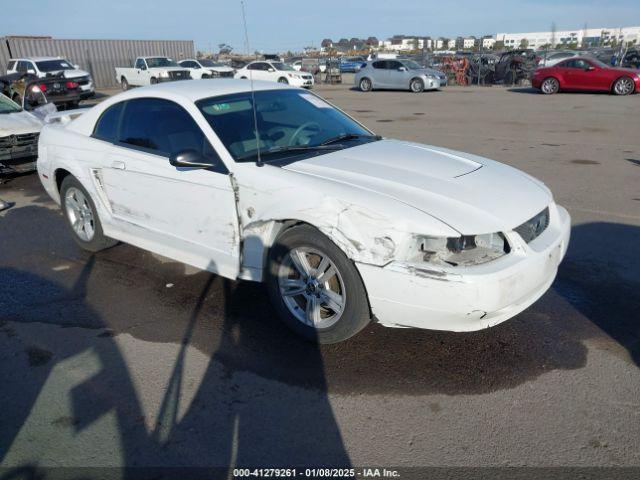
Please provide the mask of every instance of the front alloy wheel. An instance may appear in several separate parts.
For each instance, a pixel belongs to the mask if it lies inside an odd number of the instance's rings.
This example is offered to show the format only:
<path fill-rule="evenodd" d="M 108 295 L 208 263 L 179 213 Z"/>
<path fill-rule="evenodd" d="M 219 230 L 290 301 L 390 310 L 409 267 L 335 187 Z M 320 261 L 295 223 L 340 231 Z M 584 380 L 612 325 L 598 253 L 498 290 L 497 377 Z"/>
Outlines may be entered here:
<path fill-rule="evenodd" d="M 354 263 L 348 259 L 344 252 L 318 230 L 310 225 L 299 225 L 288 229 L 280 235 L 269 252 L 269 261 L 267 275 L 267 285 L 272 302 L 283 322 L 292 330 L 309 340 L 320 343 L 335 343 L 348 339 L 364 328 L 370 322 L 370 311 L 366 291 Z"/>
<path fill-rule="evenodd" d="M 635 89 L 635 85 L 632 79 L 628 77 L 622 77 L 615 82 L 613 90 L 616 95 L 628 95 L 632 93 Z"/>
<path fill-rule="evenodd" d="M 416 78 L 411 81 L 410 87 L 412 92 L 417 93 L 421 93 L 424 89 L 425 88 L 424 83 L 421 79 Z"/>
<path fill-rule="evenodd" d="M 302 323 L 314 328 L 326 328 L 336 323 L 343 313 L 347 294 L 344 282 L 338 269 L 326 253 L 311 248 L 299 247 L 289 251 L 280 266 L 278 276 L 280 293 L 285 304 L 291 313 Z"/>

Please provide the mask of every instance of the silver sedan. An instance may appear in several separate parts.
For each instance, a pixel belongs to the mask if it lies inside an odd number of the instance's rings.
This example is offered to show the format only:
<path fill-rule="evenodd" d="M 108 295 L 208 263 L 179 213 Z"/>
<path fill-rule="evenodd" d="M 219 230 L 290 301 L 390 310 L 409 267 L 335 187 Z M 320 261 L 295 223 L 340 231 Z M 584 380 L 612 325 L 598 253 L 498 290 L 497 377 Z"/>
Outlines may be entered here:
<path fill-rule="evenodd" d="M 417 93 L 427 90 L 435 90 L 440 88 L 442 83 L 440 78 L 444 77 L 446 84 L 446 77 L 438 75 L 440 73 L 431 69 L 425 69 L 415 62 L 410 60 L 377 60 L 369 62 L 358 71 L 355 76 L 355 86 L 361 90 L 366 92 L 375 89 L 393 89 L 410 90 Z"/>

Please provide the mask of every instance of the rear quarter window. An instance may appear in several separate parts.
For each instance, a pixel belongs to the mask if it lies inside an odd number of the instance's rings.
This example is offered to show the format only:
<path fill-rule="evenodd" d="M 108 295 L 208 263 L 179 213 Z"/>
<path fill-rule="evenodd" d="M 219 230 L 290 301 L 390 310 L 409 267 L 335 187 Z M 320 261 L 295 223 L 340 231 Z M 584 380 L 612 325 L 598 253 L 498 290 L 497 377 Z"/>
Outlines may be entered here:
<path fill-rule="evenodd" d="M 16 64 L 16 61 L 14 60 L 10 61 L 9 60 L 7 67 L 8 70 L 13 70 Z"/>
<path fill-rule="evenodd" d="M 119 122 L 122 114 L 123 108 L 125 102 L 120 102 L 110 107 L 102 113 L 94 128 L 93 137 L 110 142 L 115 142 L 117 139 Z"/>

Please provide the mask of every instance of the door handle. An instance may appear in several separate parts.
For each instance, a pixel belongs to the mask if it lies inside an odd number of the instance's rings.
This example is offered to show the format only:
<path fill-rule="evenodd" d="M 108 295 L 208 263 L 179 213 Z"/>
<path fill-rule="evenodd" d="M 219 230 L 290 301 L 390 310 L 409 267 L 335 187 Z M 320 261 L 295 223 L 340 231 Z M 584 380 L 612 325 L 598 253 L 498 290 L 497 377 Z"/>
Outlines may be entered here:
<path fill-rule="evenodd" d="M 111 167 L 115 169 L 124 170 L 126 169 L 126 166 L 124 162 L 122 161 L 113 161 Z"/>

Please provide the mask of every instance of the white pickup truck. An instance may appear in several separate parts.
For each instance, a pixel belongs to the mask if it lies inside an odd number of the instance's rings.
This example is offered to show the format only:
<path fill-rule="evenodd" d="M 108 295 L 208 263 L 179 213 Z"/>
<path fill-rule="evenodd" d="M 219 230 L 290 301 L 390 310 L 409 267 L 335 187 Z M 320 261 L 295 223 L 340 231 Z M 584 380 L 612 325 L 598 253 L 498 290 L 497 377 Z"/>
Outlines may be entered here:
<path fill-rule="evenodd" d="M 191 79 L 189 70 L 181 67 L 173 60 L 167 57 L 154 56 L 150 57 L 137 57 L 133 68 L 116 67 L 116 80 L 121 86 L 123 90 L 128 90 L 130 86 L 141 86 L 170 81 Z"/>

